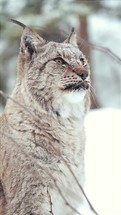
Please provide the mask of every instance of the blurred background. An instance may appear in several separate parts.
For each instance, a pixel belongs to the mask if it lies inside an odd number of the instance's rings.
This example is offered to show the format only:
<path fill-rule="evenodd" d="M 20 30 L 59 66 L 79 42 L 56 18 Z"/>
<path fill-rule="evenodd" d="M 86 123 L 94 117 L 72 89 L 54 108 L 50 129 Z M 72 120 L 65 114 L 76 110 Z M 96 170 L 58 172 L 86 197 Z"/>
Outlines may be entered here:
<path fill-rule="evenodd" d="M 42 36 L 48 40 L 52 40 L 60 42 L 64 40 L 70 33 L 72 27 L 75 27 L 78 35 L 78 41 L 80 49 L 84 52 L 91 66 L 91 73 L 92 87 L 91 91 L 92 109 L 87 116 L 85 124 L 87 135 L 87 139 L 85 159 L 86 169 L 86 184 L 87 194 L 100 215 L 121 215 L 121 128 L 121 56 L 121 0 L 26 0 L 0 0 L 0 89 L 9 95 L 10 95 L 14 87 L 16 78 L 16 63 L 19 50 L 19 46 L 22 29 L 16 25 L 7 21 L 11 18 L 17 19 L 27 25 L 32 27 Z M 0 111 L 4 110 L 5 101 L 4 99 L 0 97 Z"/>
<path fill-rule="evenodd" d="M 110 107 L 115 108 L 121 108 L 121 98 L 120 94 L 121 86 L 120 82 L 121 80 L 121 0 L 33 0 L 24 1 L 26 0 L 17 1 L 15 0 L 0 0 L 0 90 L 1 90 L 10 95 L 15 84 L 16 74 L 16 62 L 19 50 L 19 46 L 22 29 L 14 24 L 9 22 L 9 18 L 13 18 L 18 20 L 29 26 L 31 26 L 38 31 L 40 35 L 45 37 L 48 40 L 53 40 L 61 42 L 70 32 L 72 27 L 75 27 L 78 35 L 78 40 L 80 48 L 85 54 L 89 60 L 91 66 L 92 84 L 92 108 Z M 0 97 L 0 108 L 2 109 L 5 104 L 5 100 Z"/>

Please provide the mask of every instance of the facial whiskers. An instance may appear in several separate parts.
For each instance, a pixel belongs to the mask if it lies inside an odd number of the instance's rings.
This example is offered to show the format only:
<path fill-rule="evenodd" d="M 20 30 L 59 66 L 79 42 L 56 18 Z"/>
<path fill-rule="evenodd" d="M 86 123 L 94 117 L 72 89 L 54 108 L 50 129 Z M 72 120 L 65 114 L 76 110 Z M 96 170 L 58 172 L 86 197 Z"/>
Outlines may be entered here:
<path fill-rule="evenodd" d="M 97 108 L 99 107 L 98 102 L 97 104 L 96 97 L 97 97 L 95 92 L 95 88 L 93 87 L 92 86 L 90 82 L 88 82 L 88 83 L 90 87 L 90 92 L 92 99 L 94 102 Z"/>

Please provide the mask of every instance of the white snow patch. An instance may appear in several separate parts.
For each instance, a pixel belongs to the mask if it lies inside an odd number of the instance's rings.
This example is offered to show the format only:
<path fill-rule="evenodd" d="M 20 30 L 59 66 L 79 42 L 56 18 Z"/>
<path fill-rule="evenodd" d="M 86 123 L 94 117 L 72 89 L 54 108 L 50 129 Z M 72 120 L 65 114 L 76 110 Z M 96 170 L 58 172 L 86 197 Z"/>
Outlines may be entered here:
<path fill-rule="evenodd" d="M 85 122 L 87 137 L 86 153 L 85 157 L 86 161 L 86 188 L 87 194 L 92 203 L 99 214 L 104 215 L 121 215 L 121 110 L 115 109 L 100 109 L 102 110 L 92 111 L 87 115 Z"/>

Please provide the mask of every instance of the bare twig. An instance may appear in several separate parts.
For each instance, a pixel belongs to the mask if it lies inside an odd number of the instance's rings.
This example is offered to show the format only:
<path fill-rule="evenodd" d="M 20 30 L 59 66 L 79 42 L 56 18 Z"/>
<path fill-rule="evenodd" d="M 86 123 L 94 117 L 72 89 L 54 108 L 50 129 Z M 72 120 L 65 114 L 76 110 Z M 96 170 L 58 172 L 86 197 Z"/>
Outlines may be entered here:
<path fill-rule="evenodd" d="M 52 207 L 53 205 L 51 198 L 51 196 L 49 192 L 48 187 L 47 188 L 47 193 L 50 205 L 50 213 L 53 215 L 54 215 Z"/>
<path fill-rule="evenodd" d="M 66 161 L 61 154 L 59 154 L 62 160 L 72 175 L 76 183 L 83 194 L 90 207 L 91 210 L 97 215 L 99 215 L 94 208 L 88 198 L 83 188 L 79 182 L 76 176 L 70 166 Z M 56 148 L 51 144 L 54 150 L 57 152 Z"/>
<path fill-rule="evenodd" d="M 89 42 L 82 38 L 80 39 L 79 40 L 79 45 L 81 48 L 82 49 L 87 46 L 89 46 L 93 49 L 98 50 L 102 52 L 103 52 L 109 56 L 115 61 L 120 64 L 121 64 L 121 58 L 108 48 L 98 45 L 94 43 Z"/>
<path fill-rule="evenodd" d="M 88 44 L 94 49 L 101 51 L 105 53 L 115 60 L 117 63 L 121 64 L 121 58 L 118 56 L 108 48 L 104 47 L 91 43 Z"/>
<path fill-rule="evenodd" d="M 52 175 L 51 176 L 52 178 L 59 193 L 62 198 L 67 206 L 68 206 L 75 212 L 80 215 L 82 214 L 76 210 L 66 199 L 61 190 L 57 184 L 56 180 L 54 179 Z"/>
<path fill-rule="evenodd" d="M 0 95 L 7 100 L 8 99 L 9 99 L 19 106 L 23 108 L 25 111 L 26 109 L 26 112 L 30 114 L 30 116 L 34 115 L 32 116 L 35 117 L 37 116 L 35 115 L 30 111 L 29 110 L 29 109 L 25 107 L 25 106 L 21 104 L 17 101 L 13 99 L 13 98 L 9 96 L 5 93 L 2 91 L 0 91 Z"/>
<path fill-rule="evenodd" d="M 65 164 L 71 173 L 73 177 L 75 180 L 75 181 L 79 187 L 84 196 L 87 201 L 89 205 L 91 210 L 97 215 L 99 215 L 94 208 L 88 198 L 83 188 L 79 182 L 76 176 L 72 170 L 70 166 L 65 160 L 63 157 L 63 160 Z"/>

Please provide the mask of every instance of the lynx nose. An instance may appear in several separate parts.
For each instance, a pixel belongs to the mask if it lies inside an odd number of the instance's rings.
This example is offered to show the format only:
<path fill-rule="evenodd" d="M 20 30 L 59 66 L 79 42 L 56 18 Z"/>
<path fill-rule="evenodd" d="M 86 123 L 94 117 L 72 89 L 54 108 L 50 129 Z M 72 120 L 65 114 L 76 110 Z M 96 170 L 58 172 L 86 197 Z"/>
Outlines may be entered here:
<path fill-rule="evenodd" d="M 85 80 L 88 76 L 88 72 L 86 71 L 82 71 L 80 74 L 80 77 L 83 79 L 81 80 Z"/>
<path fill-rule="evenodd" d="M 85 80 L 88 76 L 88 71 L 86 69 L 79 67 L 77 68 L 75 68 L 74 71 L 76 74 L 80 76 L 82 80 Z"/>

